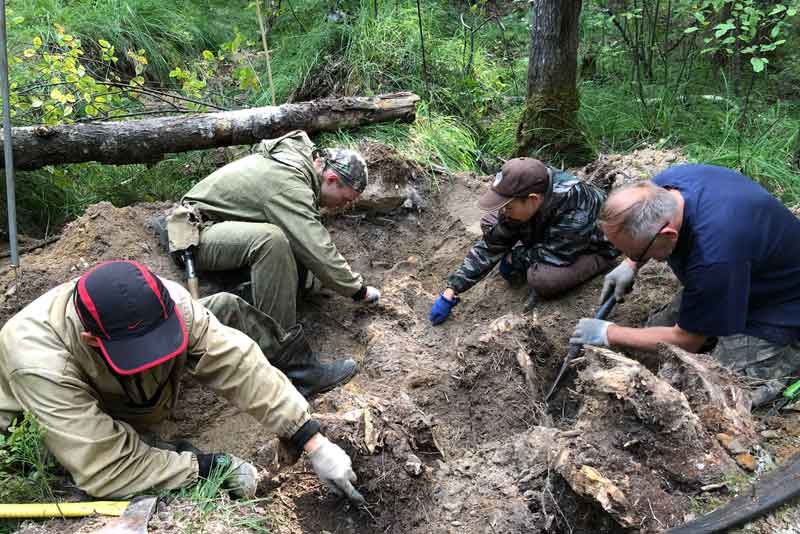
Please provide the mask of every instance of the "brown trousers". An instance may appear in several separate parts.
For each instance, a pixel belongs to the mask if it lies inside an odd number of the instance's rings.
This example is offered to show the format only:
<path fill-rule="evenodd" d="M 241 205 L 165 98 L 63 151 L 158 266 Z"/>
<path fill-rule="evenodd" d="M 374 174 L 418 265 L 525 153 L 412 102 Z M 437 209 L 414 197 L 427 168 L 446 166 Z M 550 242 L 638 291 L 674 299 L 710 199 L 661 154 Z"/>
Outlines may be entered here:
<path fill-rule="evenodd" d="M 558 266 L 542 263 L 536 263 L 530 266 L 527 272 L 527 280 L 528 284 L 540 298 L 553 298 L 560 295 L 599 274 L 608 270 L 613 264 L 615 260 L 596 254 L 586 254 L 578 257 L 576 261 L 570 265 L 564 266 Z"/>

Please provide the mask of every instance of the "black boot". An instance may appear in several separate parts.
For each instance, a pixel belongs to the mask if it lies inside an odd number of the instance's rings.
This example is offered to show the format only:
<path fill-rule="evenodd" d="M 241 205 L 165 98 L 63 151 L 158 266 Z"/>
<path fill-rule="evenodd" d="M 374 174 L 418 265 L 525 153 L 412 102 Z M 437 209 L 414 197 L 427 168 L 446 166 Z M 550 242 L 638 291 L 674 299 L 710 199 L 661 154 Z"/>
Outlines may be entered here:
<path fill-rule="evenodd" d="M 329 363 L 320 363 L 318 354 L 312 351 L 302 331 L 302 325 L 296 325 L 289 330 L 286 338 L 278 352 L 270 361 L 272 365 L 282 371 L 305 398 L 310 399 L 317 395 L 331 390 L 338 386 L 346 384 L 358 371 L 358 367 L 355 361 L 349 358 Z"/>

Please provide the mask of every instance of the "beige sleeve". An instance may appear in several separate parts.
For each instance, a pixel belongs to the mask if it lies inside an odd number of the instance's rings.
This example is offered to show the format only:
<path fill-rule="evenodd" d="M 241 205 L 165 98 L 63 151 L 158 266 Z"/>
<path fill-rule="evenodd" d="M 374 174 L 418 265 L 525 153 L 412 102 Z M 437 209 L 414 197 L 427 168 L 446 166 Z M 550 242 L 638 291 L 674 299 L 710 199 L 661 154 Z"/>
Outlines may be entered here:
<path fill-rule="evenodd" d="M 285 233 L 298 260 L 318 278 L 324 286 L 329 288 L 344 296 L 353 296 L 363 285 L 362 275 L 353 272 L 348 263 L 337 250 L 314 205 L 312 192 L 309 188 L 299 187 L 284 191 L 272 197 L 265 208 L 268 220 L 275 221 Z"/>
<path fill-rule="evenodd" d="M 183 308 L 190 316 L 184 318 L 189 326 L 189 361 L 194 364 L 191 373 L 202 383 L 212 389 L 242 410 L 256 418 L 265 428 L 281 437 L 290 438 L 310 417 L 307 402 L 282 372 L 271 366 L 257 344 L 243 333 L 223 325 L 213 314 L 196 300 L 183 301 Z"/>
<path fill-rule="evenodd" d="M 125 423 L 114 419 L 102 411 L 89 385 L 74 377 L 41 369 L 23 369 L 14 371 L 10 379 L 11 388 L 20 405 L 35 416 L 45 429 L 44 443 L 57 459 L 72 475 L 78 487 L 94 497 L 103 498 L 120 498 L 148 490 L 173 489 L 194 484 L 198 471 L 196 457 L 190 453 L 179 453 L 153 448 L 142 441 L 132 427 Z M 24 343 L 18 350 L 58 350 L 54 347 L 25 347 Z M 53 358 L 61 358 L 55 352 Z"/>

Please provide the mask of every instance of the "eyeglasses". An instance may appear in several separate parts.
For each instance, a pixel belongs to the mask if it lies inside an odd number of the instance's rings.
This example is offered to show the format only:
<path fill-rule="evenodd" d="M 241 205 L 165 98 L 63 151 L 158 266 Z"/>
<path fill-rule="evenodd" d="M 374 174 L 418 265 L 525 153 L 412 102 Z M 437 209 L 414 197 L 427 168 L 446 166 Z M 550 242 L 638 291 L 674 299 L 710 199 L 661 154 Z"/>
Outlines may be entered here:
<path fill-rule="evenodd" d="M 632 260 L 638 264 L 642 262 L 645 256 L 648 252 L 663 229 L 667 227 L 670 221 L 665 222 L 653 236 L 648 244 L 637 258 Z"/>

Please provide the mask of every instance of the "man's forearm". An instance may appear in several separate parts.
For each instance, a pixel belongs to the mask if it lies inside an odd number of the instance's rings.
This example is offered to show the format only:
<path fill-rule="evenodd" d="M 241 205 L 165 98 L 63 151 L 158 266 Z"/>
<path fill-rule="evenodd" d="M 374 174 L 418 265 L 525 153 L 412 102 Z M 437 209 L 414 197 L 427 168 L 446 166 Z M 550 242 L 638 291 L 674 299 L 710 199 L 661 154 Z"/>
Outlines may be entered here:
<path fill-rule="evenodd" d="M 607 337 L 610 347 L 618 346 L 632 348 L 652 352 L 656 351 L 658 343 L 666 343 L 675 345 L 690 352 L 695 352 L 699 350 L 705 340 L 705 336 L 691 333 L 684 330 L 677 326 L 669 327 L 630 328 L 613 324 L 608 327 Z"/>

